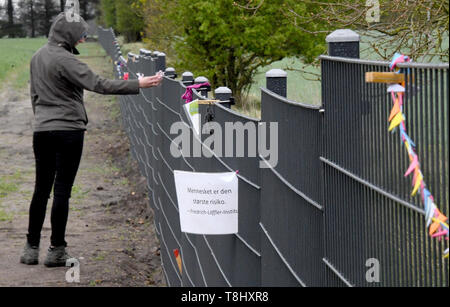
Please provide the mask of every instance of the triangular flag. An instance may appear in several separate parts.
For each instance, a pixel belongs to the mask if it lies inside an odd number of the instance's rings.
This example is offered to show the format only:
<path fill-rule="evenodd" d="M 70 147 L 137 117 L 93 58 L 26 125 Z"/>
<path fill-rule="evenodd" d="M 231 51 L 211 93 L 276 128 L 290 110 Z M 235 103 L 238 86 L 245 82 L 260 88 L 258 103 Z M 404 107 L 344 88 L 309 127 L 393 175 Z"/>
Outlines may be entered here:
<path fill-rule="evenodd" d="M 412 152 L 410 148 L 410 144 L 406 142 L 404 143 L 405 145 L 405 147 L 409 155 L 411 155 Z"/>
<path fill-rule="evenodd" d="M 402 133 L 402 137 L 404 140 L 404 142 L 408 142 L 410 146 L 415 147 L 415 144 L 407 134 L 404 130 L 403 128 L 403 131 L 400 133 Z"/>
<path fill-rule="evenodd" d="M 420 173 L 419 173 L 416 179 L 415 183 L 414 188 L 411 194 L 413 196 L 415 196 L 418 190 L 421 185 L 423 178 L 422 174 Z"/>
<path fill-rule="evenodd" d="M 442 231 L 435 233 L 432 235 L 430 235 L 434 238 L 443 236 L 448 234 L 449 233 L 445 230 L 442 230 Z"/>
<path fill-rule="evenodd" d="M 400 112 L 396 114 L 392 120 L 390 125 L 388 131 L 390 131 L 399 125 L 403 120 L 403 116 L 401 112 Z"/>
<path fill-rule="evenodd" d="M 435 209 L 435 213 L 433 218 L 432 219 L 433 222 L 430 227 L 429 232 L 430 236 L 434 234 L 439 228 L 441 226 L 441 222 L 445 222 L 447 219 L 447 217 L 441 213 L 438 209 Z"/>
<path fill-rule="evenodd" d="M 390 122 L 394 117 L 396 115 L 400 112 L 400 108 L 399 101 L 396 99 L 393 107 L 390 114 L 388 121 Z"/>
<path fill-rule="evenodd" d="M 426 216 L 425 216 L 427 224 L 426 225 L 428 228 L 431 224 L 432 220 L 435 210 L 437 210 L 437 208 L 433 201 L 432 201 L 430 197 L 428 199 L 428 204 L 430 205 L 427 205 Z"/>
<path fill-rule="evenodd" d="M 414 188 L 416 181 L 418 174 L 419 176 L 420 170 L 416 169 L 415 169 L 413 177 L 411 184 Z"/>
<path fill-rule="evenodd" d="M 417 155 L 414 155 L 413 159 L 409 167 L 404 175 L 404 177 L 406 177 L 415 169 L 419 166 L 418 157 Z"/>
<path fill-rule="evenodd" d="M 174 249 L 173 252 L 174 253 L 179 269 L 181 275 L 182 273 L 182 262 L 180 254 L 178 249 Z"/>
<path fill-rule="evenodd" d="M 426 209 L 426 201 L 431 194 L 428 189 L 424 188 L 423 191 L 422 196 L 422 200 L 425 204 L 425 211 Z"/>

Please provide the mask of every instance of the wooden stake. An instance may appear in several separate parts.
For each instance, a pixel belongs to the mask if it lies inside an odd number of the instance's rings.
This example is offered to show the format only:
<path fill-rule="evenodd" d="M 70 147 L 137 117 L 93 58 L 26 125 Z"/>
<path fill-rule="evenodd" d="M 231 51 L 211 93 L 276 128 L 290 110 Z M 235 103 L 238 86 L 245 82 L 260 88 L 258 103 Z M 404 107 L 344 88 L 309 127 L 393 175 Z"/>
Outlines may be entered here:
<path fill-rule="evenodd" d="M 365 79 L 366 82 L 371 83 L 389 83 L 387 84 L 404 83 L 405 81 L 405 75 L 400 73 L 388 72 L 366 72 Z"/>

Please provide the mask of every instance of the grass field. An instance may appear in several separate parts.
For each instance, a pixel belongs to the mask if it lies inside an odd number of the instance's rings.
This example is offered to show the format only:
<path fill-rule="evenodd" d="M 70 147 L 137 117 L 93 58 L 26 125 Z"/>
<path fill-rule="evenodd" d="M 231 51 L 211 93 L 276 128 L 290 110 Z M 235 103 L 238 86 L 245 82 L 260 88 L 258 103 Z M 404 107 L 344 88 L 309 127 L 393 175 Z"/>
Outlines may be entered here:
<path fill-rule="evenodd" d="M 47 42 L 47 38 L 41 37 L 43 38 L 25 39 L 0 39 L 0 89 L 3 83 L 9 83 L 13 88 L 20 89 L 27 86 L 29 79 L 29 66 L 31 58 L 35 52 Z M 82 44 L 79 49 L 82 57 L 85 56 L 103 56 L 106 54 L 101 48 L 97 48 L 96 44 Z"/>
<path fill-rule="evenodd" d="M 15 89 L 22 88 L 27 84 L 29 78 L 29 63 L 31 58 L 35 51 L 45 44 L 46 40 L 45 38 L 37 38 L 35 39 L 0 39 L 0 83 L 7 82 L 12 84 Z"/>

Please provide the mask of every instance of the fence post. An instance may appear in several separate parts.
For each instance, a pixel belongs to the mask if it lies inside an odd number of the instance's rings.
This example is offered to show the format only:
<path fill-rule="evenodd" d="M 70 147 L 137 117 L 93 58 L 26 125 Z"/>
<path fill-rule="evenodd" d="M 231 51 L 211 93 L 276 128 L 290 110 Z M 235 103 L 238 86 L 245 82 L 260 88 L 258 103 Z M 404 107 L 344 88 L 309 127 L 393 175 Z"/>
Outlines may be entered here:
<path fill-rule="evenodd" d="M 177 76 L 175 69 L 173 67 L 169 67 L 167 68 L 166 68 L 165 72 L 165 76 L 172 79 L 175 79 Z"/>
<path fill-rule="evenodd" d="M 326 37 L 326 41 L 328 44 L 328 55 L 331 56 L 351 58 L 360 58 L 360 36 L 355 32 L 351 30 L 347 29 L 340 29 L 333 32 Z"/>
<path fill-rule="evenodd" d="M 182 74 L 182 83 L 186 86 L 193 85 L 194 83 L 194 77 L 192 73 L 188 71 L 187 71 Z"/>
<path fill-rule="evenodd" d="M 234 105 L 234 100 L 232 97 L 232 90 L 227 87 L 220 87 L 215 90 L 215 97 L 216 99 L 221 101 L 220 104 L 227 108 L 231 109 L 231 105 Z"/>
<path fill-rule="evenodd" d="M 199 91 L 203 97 L 208 98 L 208 93 L 211 89 L 211 87 L 209 86 L 204 86 L 196 90 Z M 209 82 L 209 81 L 206 77 L 200 76 L 196 78 L 195 77 L 194 84 L 200 84 Z"/>
<path fill-rule="evenodd" d="M 161 52 L 157 54 L 156 69 L 157 73 L 159 71 L 165 71 L 166 67 L 166 54 Z"/>
<path fill-rule="evenodd" d="M 148 49 L 141 48 L 140 51 L 140 56 L 146 57 L 150 57 L 151 55 L 151 51 L 147 50 Z"/>
<path fill-rule="evenodd" d="M 286 98 L 287 96 L 287 74 L 284 70 L 278 69 L 270 69 L 266 74 L 266 88 L 271 91 L 281 96 Z"/>

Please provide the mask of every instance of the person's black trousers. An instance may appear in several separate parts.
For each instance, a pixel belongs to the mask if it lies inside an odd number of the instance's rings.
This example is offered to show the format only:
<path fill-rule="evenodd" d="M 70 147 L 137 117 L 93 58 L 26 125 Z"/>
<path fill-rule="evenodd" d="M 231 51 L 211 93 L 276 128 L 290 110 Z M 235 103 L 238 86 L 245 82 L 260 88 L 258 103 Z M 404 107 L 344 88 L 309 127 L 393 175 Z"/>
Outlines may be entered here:
<path fill-rule="evenodd" d="M 33 136 L 33 148 L 35 156 L 36 168 L 36 177 L 35 188 L 29 211 L 29 225 L 27 238 L 28 242 L 31 246 L 39 246 L 42 229 L 46 213 L 47 204 L 52 188 L 54 198 L 51 213 L 51 224 L 52 232 L 50 241 L 52 246 L 66 246 L 65 235 L 69 209 L 69 200 L 72 188 L 78 169 L 82 153 L 84 138 L 84 130 L 74 130 L 72 131 L 53 131 L 35 132 Z"/>

